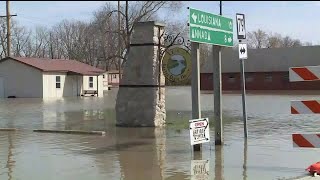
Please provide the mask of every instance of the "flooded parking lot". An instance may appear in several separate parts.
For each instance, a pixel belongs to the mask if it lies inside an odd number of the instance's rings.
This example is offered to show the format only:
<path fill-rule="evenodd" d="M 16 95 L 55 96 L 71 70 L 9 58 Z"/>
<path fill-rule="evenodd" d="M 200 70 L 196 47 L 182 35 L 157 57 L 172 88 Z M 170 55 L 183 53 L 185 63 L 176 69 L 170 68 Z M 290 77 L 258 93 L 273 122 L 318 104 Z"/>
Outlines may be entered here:
<path fill-rule="evenodd" d="M 319 117 L 315 115 L 290 115 L 290 100 L 313 99 L 319 99 L 320 95 L 291 95 L 271 93 L 267 94 L 248 94 L 247 101 L 249 138 L 246 144 L 243 139 L 243 124 L 241 120 L 242 112 L 240 94 L 223 94 L 223 106 L 224 114 L 230 118 L 224 124 L 224 146 L 217 149 L 212 142 L 203 145 L 203 153 L 194 156 L 190 144 L 188 130 L 175 125 L 169 126 L 165 129 L 143 128 L 115 128 L 115 99 L 117 91 L 115 89 L 106 93 L 104 98 L 96 98 L 92 97 L 82 98 L 48 99 L 0 99 L 0 128 L 17 128 L 22 130 L 14 132 L 0 132 L 0 179 L 9 180 L 71 179 L 84 180 L 88 179 L 159 180 L 174 180 L 191 179 L 192 170 L 191 165 L 194 158 L 208 160 L 209 168 L 206 170 L 211 179 L 225 179 L 229 180 L 248 179 L 286 179 L 300 177 L 308 174 L 303 170 L 312 163 L 319 161 L 319 149 L 308 149 L 292 148 L 291 133 L 311 133 L 319 131 Z M 191 87 L 171 87 L 166 89 L 167 120 L 176 124 L 183 124 L 191 118 Z M 56 134 L 34 133 L 32 129 L 85 130 L 97 130 L 106 131 L 106 136 L 88 135 Z M 201 100 L 203 115 L 212 119 L 213 103 L 213 94 L 201 94 Z M 214 127 L 211 125 L 211 140 L 214 140 Z"/>

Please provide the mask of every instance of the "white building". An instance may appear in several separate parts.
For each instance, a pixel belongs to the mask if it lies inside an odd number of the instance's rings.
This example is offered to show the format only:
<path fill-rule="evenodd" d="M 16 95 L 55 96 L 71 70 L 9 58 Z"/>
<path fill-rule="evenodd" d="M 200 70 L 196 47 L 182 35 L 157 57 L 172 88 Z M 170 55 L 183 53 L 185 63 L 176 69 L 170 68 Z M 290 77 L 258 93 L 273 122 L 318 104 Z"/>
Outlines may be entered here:
<path fill-rule="evenodd" d="M 93 95 L 103 97 L 103 75 L 104 71 L 89 65 L 73 60 L 48 59 L 38 58 L 8 57 L 0 60 L 0 97 L 5 98 L 9 97 L 26 98 L 32 97 L 36 98 L 59 97 L 83 96 Z"/>

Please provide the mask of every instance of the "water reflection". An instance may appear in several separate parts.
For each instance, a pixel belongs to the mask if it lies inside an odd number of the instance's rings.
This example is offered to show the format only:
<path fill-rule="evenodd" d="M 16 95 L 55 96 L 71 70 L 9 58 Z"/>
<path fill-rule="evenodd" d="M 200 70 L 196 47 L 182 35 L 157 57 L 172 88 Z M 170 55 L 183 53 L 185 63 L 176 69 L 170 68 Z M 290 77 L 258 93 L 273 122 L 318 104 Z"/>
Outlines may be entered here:
<path fill-rule="evenodd" d="M 14 168 L 15 161 L 13 159 L 13 147 L 12 136 L 11 134 L 13 133 L 8 133 L 8 140 L 9 144 L 8 149 L 8 156 L 7 160 L 6 167 L 8 170 L 8 180 L 12 180 L 13 166 Z"/>
<path fill-rule="evenodd" d="M 62 100 L 16 99 L 0 100 L 0 127 L 22 128 L 22 130 L 14 133 L 0 132 L 0 179 L 28 179 L 39 180 L 52 178 L 85 180 L 90 179 L 108 179 L 113 180 L 124 179 L 128 180 L 134 179 L 145 180 L 154 179 L 179 180 L 190 179 L 190 162 L 195 159 L 210 160 L 210 179 L 226 179 L 231 180 L 246 179 L 283 179 L 287 177 L 298 177 L 308 174 L 303 170 L 315 161 L 314 158 L 319 156 L 319 151 L 312 149 L 303 150 L 292 147 L 291 134 L 296 132 L 307 133 L 318 131 L 318 117 L 310 115 L 290 116 L 290 99 L 296 99 L 296 95 L 248 95 L 248 128 L 250 135 L 248 142 L 243 142 L 243 124 L 241 120 L 241 95 L 224 95 L 223 102 L 225 115 L 229 113 L 233 116 L 229 119 L 225 118 L 224 131 L 225 143 L 224 147 L 204 145 L 202 154 L 192 154 L 192 146 L 190 146 L 189 131 L 183 128 L 185 124 L 191 117 L 191 96 L 189 87 L 175 87 L 166 91 L 167 120 L 173 123 L 178 121 L 177 127 L 169 126 L 164 130 L 145 128 L 116 128 L 114 107 L 116 92 L 111 91 L 103 98 L 67 98 Z M 33 133 L 31 129 L 44 129 L 56 129 L 87 130 L 102 130 L 107 132 L 106 136 L 94 136 L 55 134 L 45 134 Z M 201 96 L 204 116 L 211 118 L 213 113 L 213 95 L 203 94 Z M 320 97 L 305 95 L 298 98 L 302 99 L 316 99 Z M 212 139 L 214 139 L 213 127 L 210 123 Z"/>
<path fill-rule="evenodd" d="M 224 179 L 223 174 L 223 166 L 224 165 L 223 158 L 224 160 L 223 152 L 223 148 L 225 147 L 218 145 L 220 146 L 215 146 L 215 180 L 220 180 Z"/>
<path fill-rule="evenodd" d="M 242 153 L 244 153 L 243 168 L 243 172 L 242 177 L 243 175 L 243 180 L 247 180 L 247 139 L 245 139 L 244 142 L 244 152 Z"/>
<path fill-rule="evenodd" d="M 116 144 L 121 171 L 121 177 L 125 180 L 149 179 L 156 180 L 160 180 L 164 179 L 164 170 L 165 158 L 166 142 L 165 129 L 155 128 L 139 128 L 139 130 L 135 128 L 117 128 L 116 133 Z"/>

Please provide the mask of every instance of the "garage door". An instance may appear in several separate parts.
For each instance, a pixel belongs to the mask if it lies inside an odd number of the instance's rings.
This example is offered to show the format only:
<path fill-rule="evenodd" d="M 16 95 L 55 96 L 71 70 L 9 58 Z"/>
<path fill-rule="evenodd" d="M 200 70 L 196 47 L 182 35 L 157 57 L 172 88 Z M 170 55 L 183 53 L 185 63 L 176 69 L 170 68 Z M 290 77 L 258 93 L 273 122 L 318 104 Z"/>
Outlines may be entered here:
<path fill-rule="evenodd" d="M 0 77 L 0 98 L 4 98 L 4 81 L 3 77 Z"/>

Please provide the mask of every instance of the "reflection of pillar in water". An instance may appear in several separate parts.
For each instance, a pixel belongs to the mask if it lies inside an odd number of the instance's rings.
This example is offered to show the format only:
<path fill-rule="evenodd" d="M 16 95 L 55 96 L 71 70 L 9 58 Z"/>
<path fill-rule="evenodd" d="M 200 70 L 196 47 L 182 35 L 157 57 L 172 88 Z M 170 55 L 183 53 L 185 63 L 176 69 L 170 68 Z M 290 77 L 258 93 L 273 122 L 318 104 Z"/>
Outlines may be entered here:
<path fill-rule="evenodd" d="M 161 172 L 161 176 L 163 180 L 164 178 L 164 174 L 166 153 L 166 133 L 165 128 L 157 127 L 159 128 L 155 128 L 156 147 L 157 151 L 157 155 L 160 168 Z"/>
<path fill-rule="evenodd" d="M 221 145 L 216 145 L 215 148 L 215 180 L 220 180 L 224 179 L 223 176 L 223 146 Z"/>
<path fill-rule="evenodd" d="M 243 180 L 246 180 L 247 178 L 247 139 L 245 139 L 244 142 L 244 157 L 243 172 Z"/>
<path fill-rule="evenodd" d="M 117 128 L 116 133 L 116 148 L 118 155 L 121 171 L 122 176 L 124 180 L 145 180 L 143 179 L 162 180 L 163 178 L 163 170 L 165 155 L 165 131 L 160 129 L 152 128 Z"/>

